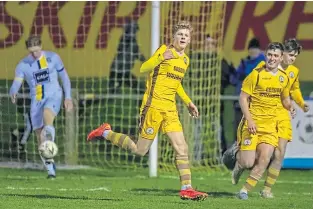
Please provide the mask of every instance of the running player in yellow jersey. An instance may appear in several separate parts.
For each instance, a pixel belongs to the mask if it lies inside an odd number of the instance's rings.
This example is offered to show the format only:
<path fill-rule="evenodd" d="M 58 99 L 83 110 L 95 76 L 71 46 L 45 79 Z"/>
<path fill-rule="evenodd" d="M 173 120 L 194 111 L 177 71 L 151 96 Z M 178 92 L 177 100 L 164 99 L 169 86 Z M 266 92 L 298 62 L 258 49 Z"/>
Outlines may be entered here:
<path fill-rule="evenodd" d="M 268 172 L 263 191 L 261 192 L 261 196 L 265 198 L 273 198 L 273 195 L 271 191 L 272 186 L 275 184 L 277 178 L 278 178 L 282 163 L 285 153 L 287 144 L 292 138 L 292 130 L 291 119 L 289 113 L 281 104 L 279 112 L 278 110 L 278 117 L 277 126 L 279 141 L 278 147 L 275 149 L 273 162 L 271 161 Z M 290 93 L 292 98 L 303 110 L 305 112 L 309 111 L 309 107 L 304 101 L 300 90 L 299 79 L 299 69 L 294 66 L 293 64 L 300 53 L 302 48 L 296 39 L 289 39 L 285 41 L 284 47 L 283 60 L 280 67 L 286 73 L 289 78 L 290 84 Z M 226 166 L 230 168 L 233 167 L 234 162 L 231 160 L 235 158 L 236 152 L 236 145 L 228 149 L 225 158 L 224 158 Z M 265 65 L 264 60 L 258 64 L 257 69 Z M 236 182 L 238 182 L 240 175 L 237 175 L 237 178 Z"/>
<path fill-rule="evenodd" d="M 160 128 L 167 134 L 175 151 L 175 158 L 176 166 L 179 172 L 181 185 L 180 197 L 183 199 L 202 200 L 209 196 L 205 193 L 199 192 L 193 189 L 191 185 L 191 175 L 188 154 L 188 147 L 183 132 L 182 126 L 179 119 L 175 99 L 176 93 L 181 97 L 188 108 L 190 113 L 194 117 L 200 116 L 197 108 L 186 94 L 182 86 L 181 82 L 189 65 L 189 58 L 184 52 L 190 42 L 192 29 L 191 25 L 185 21 L 181 21 L 173 29 L 173 42 L 170 46 L 162 45 L 149 60 L 142 64 L 140 71 L 142 73 L 148 72 L 149 74 L 146 84 L 146 91 L 143 97 L 142 105 L 140 111 L 140 117 L 139 138 L 136 144 L 125 134 L 113 132 L 109 124 L 105 123 L 98 128 L 89 133 L 87 140 L 90 141 L 102 136 L 113 144 L 123 148 L 131 150 L 135 154 L 143 156 L 147 153 L 154 139 Z"/>
<path fill-rule="evenodd" d="M 277 115 L 282 102 L 288 110 L 293 111 L 289 96 L 289 81 L 288 77 L 284 71 L 278 68 L 279 64 L 281 63 L 284 50 L 284 46 L 280 43 L 272 43 L 267 47 L 266 54 L 266 64 L 259 68 L 254 69 L 247 77 L 244 81 L 242 87 L 239 101 L 244 116 L 238 129 L 238 142 L 240 145 L 240 150 L 237 156 L 237 161 L 232 175 L 233 177 L 233 183 L 237 183 L 237 176 L 246 168 L 253 168 L 245 184 L 240 191 L 238 195 L 239 199 L 248 199 L 248 193 L 257 183 L 265 171 L 269 163 L 274 150 L 278 145 L 278 137 L 276 128 L 277 120 Z M 257 162 L 255 163 L 256 156 L 258 156 Z"/>
<path fill-rule="evenodd" d="M 281 106 L 280 110 L 278 114 L 279 120 L 278 118 L 277 128 L 278 132 L 279 142 L 278 148 L 275 149 L 273 162 L 271 161 L 268 171 L 263 191 L 261 192 L 261 196 L 265 198 L 273 198 L 273 195 L 271 191 L 272 186 L 274 185 L 279 175 L 286 150 L 287 144 L 289 142 L 292 140 L 292 128 L 291 119 L 287 110 Z M 292 98 L 303 110 L 305 112 L 309 111 L 309 106 L 305 103 L 300 90 L 299 79 L 299 69 L 293 65 L 297 57 L 300 53 L 302 48 L 295 38 L 286 40 L 284 45 L 285 49 L 283 56 L 283 61 L 281 64 L 282 69 L 283 69 L 289 78 L 290 84 L 290 94 Z M 259 64 L 262 65 L 262 63 Z"/>

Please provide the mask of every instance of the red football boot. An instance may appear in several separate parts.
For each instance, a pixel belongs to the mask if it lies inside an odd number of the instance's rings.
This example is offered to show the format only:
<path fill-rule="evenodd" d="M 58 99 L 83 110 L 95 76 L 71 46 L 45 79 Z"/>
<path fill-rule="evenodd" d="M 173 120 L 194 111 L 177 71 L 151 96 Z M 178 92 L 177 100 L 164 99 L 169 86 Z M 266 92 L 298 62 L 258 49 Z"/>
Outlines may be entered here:
<path fill-rule="evenodd" d="M 200 192 L 195 190 L 191 188 L 188 189 L 184 190 L 182 190 L 180 191 L 180 195 L 181 199 L 186 200 L 199 200 L 197 201 L 205 200 L 208 196 L 208 194 L 206 193 Z"/>
<path fill-rule="evenodd" d="M 102 136 L 104 131 L 109 130 L 111 130 L 111 128 L 110 124 L 106 123 L 103 123 L 103 124 L 96 129 L 95 129 L 88 134 L 87 141 L 91 141 L 100 137 L 104 137 Z"/>

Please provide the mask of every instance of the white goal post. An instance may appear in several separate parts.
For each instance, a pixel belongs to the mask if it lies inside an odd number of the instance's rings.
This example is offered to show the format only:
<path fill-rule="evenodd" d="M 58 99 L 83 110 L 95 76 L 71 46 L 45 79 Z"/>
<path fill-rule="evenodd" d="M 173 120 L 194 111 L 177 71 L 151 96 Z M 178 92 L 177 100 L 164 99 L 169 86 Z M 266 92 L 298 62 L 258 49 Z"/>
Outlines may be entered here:
<path fill-rule="evenodd" d="M 151 5 L 152 5 L 151 24 L 151 55 L 159 48 L 160 44 L 160 2 L 158 1 L 153 1 Z M 149 152 L 149 176 L 152 177 L 157 177 L 158 159 L 158 134 L 157 134 L 153 142 Z"/>

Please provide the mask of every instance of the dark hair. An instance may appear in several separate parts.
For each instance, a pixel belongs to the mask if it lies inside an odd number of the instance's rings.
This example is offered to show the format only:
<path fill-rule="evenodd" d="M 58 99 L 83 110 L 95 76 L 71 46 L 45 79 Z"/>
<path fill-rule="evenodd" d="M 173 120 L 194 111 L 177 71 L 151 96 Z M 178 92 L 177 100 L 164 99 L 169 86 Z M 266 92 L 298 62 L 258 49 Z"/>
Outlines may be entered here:
<path fill-rule="evenodd" d="M 287 40 L 286 39 L 284 44 L 285 50 L 285 51 L 289 52 L 296 51 L 299 55 L 302 49 L 302 47 L 298 41 L 295 38 L 291 38 Z"/>
<path fill-rule="evenodd" d="M 253 38 L 249 41 L 248 48 L 248 49 L 253 48 L 261 49 L 260 48 L 260 42 L 257 38 Z"/>
<path fill-rule="evenodd" d="M 25 42 L 27 48 L 37 46 L 41 46 L 41 38 L 38 36 L 30 36 Z"/>
<path fill-rule="evenodd" d="M 271 43 L 267 46 L 266 51 L 271 50 L 281 50 L 282 54 L 284 50 L 284 45 L 278 42 L 273 42 Z"/>

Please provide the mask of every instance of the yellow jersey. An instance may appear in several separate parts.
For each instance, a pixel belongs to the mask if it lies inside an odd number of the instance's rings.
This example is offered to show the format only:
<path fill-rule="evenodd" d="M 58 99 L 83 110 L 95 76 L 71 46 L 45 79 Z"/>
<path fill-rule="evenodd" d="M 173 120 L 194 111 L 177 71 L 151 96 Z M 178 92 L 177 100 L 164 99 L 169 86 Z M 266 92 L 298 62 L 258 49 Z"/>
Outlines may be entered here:
<path fill-rule="evenodd" d="M 249 109 L 253 119 L 258 118 L 262 118 L 266 119 L 275 117 L 282 104 L 281 101 L 281 97 L 289 97 L 289 79 L 285 72 L 279 69 L 276 73 L 271 72 L 266 70 L 265 66 L 264 64 L 261 68 L 256 68 L 244 79 L 242 87 L 242 91 L 250 95 Z"/>
<path fill-rule="evenodd" d="M 289 79 L 290 84 L 289 85 L 291 98 L 302 108 L 303 108 L 304 104 L 305 103 L 300 89 L 299 76 L 299 70 L 296 66 L 292 65 L 289 65 L 284 71 L 287 75 Z M 281 111 L 279 115 L 281 117 L 286 119 L 290 119 L 289 112 L 288 110 L 287 110 L 281 105 L 282 110 Z M 258 64 L 257 68 L 263 65 L 265 65 L 265 63 L 266 62 L 262 61 Z"/>
<path fill-rule="evenodd" d="M 152 107 L 160 110 L 171 111 L 175 111 L 177 110 L 175 97 L 177 93 L 182 99 L 187 106 L 191 101 L 185 92 L 182 86 L 181 82 L 184 77 L 186 72 L 189 65 L 189 57 L 184 53 L 183 55 L 179 55 L 174 48 L 170 46 L 162 45 L 154 54 L 149 60 L 141 65 L 140 72 L 147 72 L 151 71 L 148 76 L 146 83 L 146 89 L 145 93 L 143 97 L 142 105 L 141 109 L 145 107 Z M 164 60 L 163 54 L 167 49 L 171 50 L 174 56 L 174 59 Z"/>

